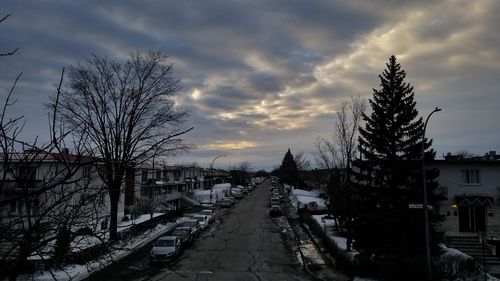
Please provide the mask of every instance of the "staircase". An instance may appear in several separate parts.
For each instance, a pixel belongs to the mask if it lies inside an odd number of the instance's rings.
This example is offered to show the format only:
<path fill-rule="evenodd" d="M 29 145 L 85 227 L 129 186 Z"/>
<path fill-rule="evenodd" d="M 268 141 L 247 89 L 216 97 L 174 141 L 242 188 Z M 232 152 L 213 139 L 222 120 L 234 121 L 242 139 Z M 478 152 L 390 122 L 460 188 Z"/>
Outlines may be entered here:
<path fill-rule="evenodd" d="M 194 206 L 198 206 L 200 205 L 197 199 L 196 198 L 192 198 L 184 194 L 183 193 L 181 198 L 190 204 Z"/>
<path fill-rule="evenodd" d="M 483 259 L 483 246 L 480 241 L 477 235 L 473 236 L 447 236 L 446 238 L 448 247 L 457 249 L 465 254 L 475 258 L 473 259 L 481 263 L 482 263 Z M 484 259 L 488 272 L 493 275 L 497 275 L 500 271 L 500 259 L 493 255 L 489 247 L 485 243 L 484 250 Z"/>

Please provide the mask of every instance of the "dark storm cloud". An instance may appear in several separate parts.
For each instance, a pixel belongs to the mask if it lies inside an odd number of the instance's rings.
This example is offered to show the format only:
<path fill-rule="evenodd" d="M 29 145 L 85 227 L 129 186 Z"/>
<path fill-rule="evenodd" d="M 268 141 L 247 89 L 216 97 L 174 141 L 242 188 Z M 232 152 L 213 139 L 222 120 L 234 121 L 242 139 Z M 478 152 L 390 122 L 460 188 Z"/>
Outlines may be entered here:
<path fill-rule="evenodd" d="M 283 84 L 279 78 L 270 73 L 256 73 L 252 75 L 251 75 L 248 80 L 249 85 L 247 86 L 251 87 L 254 91 L 263 93 L 268 92 L 277 92 L 283 89 Z"/>

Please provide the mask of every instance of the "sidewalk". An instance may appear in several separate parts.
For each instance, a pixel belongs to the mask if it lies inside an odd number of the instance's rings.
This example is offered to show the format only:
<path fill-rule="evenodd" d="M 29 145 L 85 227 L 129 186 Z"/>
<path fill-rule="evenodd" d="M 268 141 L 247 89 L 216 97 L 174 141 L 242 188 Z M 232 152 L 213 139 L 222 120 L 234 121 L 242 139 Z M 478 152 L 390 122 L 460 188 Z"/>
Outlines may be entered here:
<path fill-rule="evenodd" d="M 83 265 L 79 264 L 75 264 L 65 265 L 63 268 L 37 272 L 33 275 L 29 274 L 19 276 L 17 280 L 23 280 L 52 281 L 56 279 L 63 281 L 80 281 L 90 276 L 90 275 L 103 269 L 115 262 L 124 258 L 134 251 L 140 248 L 150 242 L 156 239 L 166 232 L 172 230 L 178 223 L 183 222 L 177 218 L 174 221 L 163 224 L 159 224 L 154 228 L 149 230 L 129 239 L 121 240 L 111 247 L 114 249 L 110 252 L 100 257 L 96 260 L 90 261 Z M 150 215 L 148 214 L 134 220 L 120 223 L 120 232 L 126 231 L 135 225 L 149 221 Z M 156 217 L 162 214 L 157 214 Z"/>

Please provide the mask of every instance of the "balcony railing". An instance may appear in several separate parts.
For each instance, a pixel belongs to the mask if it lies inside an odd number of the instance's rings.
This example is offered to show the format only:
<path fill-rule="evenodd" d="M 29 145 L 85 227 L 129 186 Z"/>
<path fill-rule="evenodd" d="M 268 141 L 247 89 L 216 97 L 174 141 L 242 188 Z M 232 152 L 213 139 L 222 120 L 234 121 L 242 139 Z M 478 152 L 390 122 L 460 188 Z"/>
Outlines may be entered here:
<path fill-rule="evenodd" d="M 7 195 L 11 195 L 20 194 L 26 192 L 31 192 L 37 190 L 40 186 L 41 188 L 42 181 L 38 180 L 21 181 L 11 180 L 6 180 L 8 181 L 3 181 L 1 184 L 3 189 Z"/>

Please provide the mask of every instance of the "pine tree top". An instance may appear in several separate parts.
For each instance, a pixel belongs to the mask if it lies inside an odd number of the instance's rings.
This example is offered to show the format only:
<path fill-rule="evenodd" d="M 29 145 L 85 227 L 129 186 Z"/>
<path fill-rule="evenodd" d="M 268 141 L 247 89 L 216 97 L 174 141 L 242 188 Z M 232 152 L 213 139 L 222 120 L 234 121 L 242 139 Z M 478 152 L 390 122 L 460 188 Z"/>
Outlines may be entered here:
<path fill-rule="evenodd" d="M 370 116 L 364 114 L 363 117 L 366 123 L 364 128 L 360 128 L 360 149 L 363 154 L 365 159 L 369 160 L 382 159 L 388 160 L 407 159 L 418 159 L 421 157 L 419 148 L 423 131 L 423 122 L 417 111 L 414 99 L 414 91 L 413 86 L 409 83 L 405 82 L 406 73 L 402 68 L 393 54 L 386 65 L 386 68 L 379 77 L 380 81 L 380 89 L 373 89 L 373 97 L 369 101 L 372 111 Z"/>

